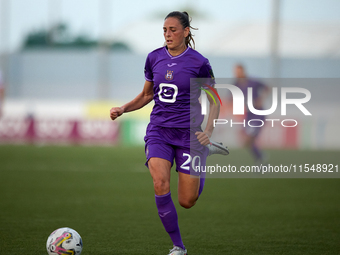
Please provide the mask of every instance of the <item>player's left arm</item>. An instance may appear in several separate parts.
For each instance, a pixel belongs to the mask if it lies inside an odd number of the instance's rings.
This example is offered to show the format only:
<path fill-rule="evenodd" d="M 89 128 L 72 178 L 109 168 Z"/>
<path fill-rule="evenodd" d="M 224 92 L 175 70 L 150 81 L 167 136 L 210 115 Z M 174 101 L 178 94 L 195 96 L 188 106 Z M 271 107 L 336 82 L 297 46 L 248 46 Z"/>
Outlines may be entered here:
<path fill-rule="evenodd" d="M 198 137 L 197 138 L 202 145 L 206 145 L 210 144 L 210 138 L 212 134 L 214 129 L 214 125 L 213 124 L 215 119 L 218 119 L 220 108 L 220 102 L 216 97 L 214 102 L 214 99 L 208 96 L 209 106 L 209 113 L 207 122 L 205 130 L 202 132 L 197 132 L 194 134 Z M 210 94 L 214 95 L 214 92 L 212 90 L 208 89 L 208 90 L 210 93 Z"/>

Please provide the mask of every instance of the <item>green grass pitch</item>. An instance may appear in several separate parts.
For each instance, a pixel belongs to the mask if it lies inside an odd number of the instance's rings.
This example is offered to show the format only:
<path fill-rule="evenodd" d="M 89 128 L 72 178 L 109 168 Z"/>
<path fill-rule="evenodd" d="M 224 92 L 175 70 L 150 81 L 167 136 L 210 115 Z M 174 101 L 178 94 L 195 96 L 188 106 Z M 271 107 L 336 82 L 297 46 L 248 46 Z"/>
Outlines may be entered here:
<path fill-rule="evenodd" d="M 84 240 L 83 255 L 154 254 L 165 255 L 171 247 L 171 242 L 160 221 L 156 209 L 151 178 L 144 164 L 144 148 L 60 146 L 17 146 L 1 145 L 0 150 L 0 254 L 40 255 L 47 254 L 45 246 L 48 235 L 54 230 L 61 227 L 71 227 L 78 231 Z M 188 249 L 190 255 L 233 254 L 249 255 L 254 254 L 292 254 L 296 255 L 303 254 L 340 254 L 340 179 L 305 179 L 223 178 L 207 179 L 204 191 L 197 204 L 189 210 L 179 207 L 177 200 L 177 174 L 173 170 L 172 181 L 172 196 L 179 213 L 179 222 L 184 242 Z M 296 151 L 272 150 L 271 161 L 278 164 L 289 164 L 294 161 L 304 163 L 319 163 L 315 159 L 323 159 L 325 163 L 340 163 L 339 151 Z M 231 154 L 222 159 L 231 164 L 238 165 L 251 162 L 250 156 L 244 150 L 232 150 Z"/>

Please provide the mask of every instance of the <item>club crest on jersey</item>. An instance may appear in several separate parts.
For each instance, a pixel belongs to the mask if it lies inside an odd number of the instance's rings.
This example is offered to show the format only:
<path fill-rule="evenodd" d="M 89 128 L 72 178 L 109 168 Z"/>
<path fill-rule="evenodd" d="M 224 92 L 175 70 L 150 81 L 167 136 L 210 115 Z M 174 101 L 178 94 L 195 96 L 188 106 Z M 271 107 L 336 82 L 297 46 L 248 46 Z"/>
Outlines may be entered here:
<path fill-rule="evenodd" d="M 170 81 L 171 80 L 173 79 L 173 71 L 171 71 L 167 70 L 167 72 L 165 76 L 165 79 Z"/>

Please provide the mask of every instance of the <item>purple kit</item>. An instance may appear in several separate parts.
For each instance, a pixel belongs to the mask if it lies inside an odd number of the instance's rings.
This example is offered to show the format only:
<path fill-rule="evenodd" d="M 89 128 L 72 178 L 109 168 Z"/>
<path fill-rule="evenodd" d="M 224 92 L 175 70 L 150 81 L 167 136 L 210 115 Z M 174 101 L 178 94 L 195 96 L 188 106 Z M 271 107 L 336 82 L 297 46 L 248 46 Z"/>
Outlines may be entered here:
<path fill-rule="evenodd" d="M 170 55 L 166 47 L 162 47 L 155 50 L 148 55 L 145 66 L 145 80 L 154 82 L 154 100 L 155 104 L 150 117 L 150 122 L 145 136 L 147 160 L 151 157 L 158 157 L 166 159 L 171 162 L 175 159 L 178 171 L 186 173 L 195 173 L 192 168 L 197 164 L 204 165 L 208 150 L 205 146 L 200 145 L 195 135 L 195 131 L 202 131 L 200 127 L 204 117 L 201 113 L 201 106 L 199 100 L 201 92 L 199 83 L 189 81 L 193 78 L 213 78 L 213 72 L 208 60 L 196 51 L 189 47 L 181 54 L 174 57 Z"/>

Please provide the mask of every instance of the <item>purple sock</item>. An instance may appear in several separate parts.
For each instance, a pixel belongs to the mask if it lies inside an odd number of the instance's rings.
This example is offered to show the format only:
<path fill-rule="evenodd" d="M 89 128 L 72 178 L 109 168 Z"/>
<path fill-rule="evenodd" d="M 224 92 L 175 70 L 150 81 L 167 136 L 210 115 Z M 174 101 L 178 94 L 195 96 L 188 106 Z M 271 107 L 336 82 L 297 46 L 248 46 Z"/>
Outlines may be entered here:
<path fill-rule="evenodd" d="M 185 249 L 182 240 L 179 228 L 177 212 L 171 197 L 171 192 L 161 196 L 155 195 L 155 199 L 158 211 L 159 216 L 162 222 L 165 229 L 168 233 L 174 245 L 183 248 L 181 249 Z"/>
<path fill-rule="evenodd" d="M 205 182 L 205 178 L 203 177 L 201 177 L 200 180 L 199 194 L 198 197 L 200 196 L 203 190 Z"/>
<path fill-rule="evenodd" d="M 256 160 L 262 160 L 262 154 L 260 150 L 256 144 L 252 144 L 251 149 L 254 156 L 255 156 Z"/>

